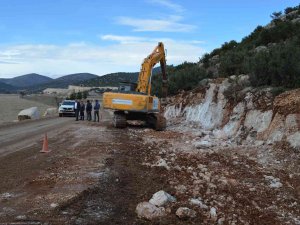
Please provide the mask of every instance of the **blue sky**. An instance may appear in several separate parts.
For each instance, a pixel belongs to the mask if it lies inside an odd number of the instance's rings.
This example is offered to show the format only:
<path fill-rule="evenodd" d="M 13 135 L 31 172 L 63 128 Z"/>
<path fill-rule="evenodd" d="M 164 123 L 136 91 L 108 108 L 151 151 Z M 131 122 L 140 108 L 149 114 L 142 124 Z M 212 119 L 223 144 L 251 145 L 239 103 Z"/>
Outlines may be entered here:
<path fill-rule="evenodd" d="M 283 10 L 287 7 L 299 5 L 300 1 L 288 0 L 254 0 L 250 1 L 232 0 L 212 0 L 208 1 L 196 0 L 187 0 L 183 1 L 175 0 L 113 0 L 109 1 L 103 0 L 0 0 L 0 78 L 11 77 L 33 72 L 53 77 L 58 77 L 69 73 L 88 72 L 103 75 L 107 73 L 122 71 L 128 72 L 139 71 L 143 59 L 149 54 L 159 41 L 163 41 L 167 50 L 167 63 L 176 65 L 186 61 L 197 62 L 204 52 L 209 52 L 226 41 L 234 40 L 239 41 L 255 29 L 256 25 L 266 25 L 270 20 L 270 14 L 275 11 Z"/>

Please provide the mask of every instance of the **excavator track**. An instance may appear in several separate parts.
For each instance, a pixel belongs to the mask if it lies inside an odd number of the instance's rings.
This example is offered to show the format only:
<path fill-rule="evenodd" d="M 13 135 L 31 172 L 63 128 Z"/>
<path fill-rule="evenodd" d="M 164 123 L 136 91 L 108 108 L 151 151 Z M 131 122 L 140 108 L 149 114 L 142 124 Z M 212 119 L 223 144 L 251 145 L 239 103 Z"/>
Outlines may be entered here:
<path fill-rule="evenodd" d="M 155 118 L 154 129 L 158 131 L 160 131 L 165 130 L 166 126 L 166 118 L 161 114 L 155 114 Z"/>
<path fill-rule="evenodd" d="M 113 126 L 116 128 L 125 128 L 127 125 L 126 115 L 124 113 L 116 112 L 114 113 L 113 122 Z"/>

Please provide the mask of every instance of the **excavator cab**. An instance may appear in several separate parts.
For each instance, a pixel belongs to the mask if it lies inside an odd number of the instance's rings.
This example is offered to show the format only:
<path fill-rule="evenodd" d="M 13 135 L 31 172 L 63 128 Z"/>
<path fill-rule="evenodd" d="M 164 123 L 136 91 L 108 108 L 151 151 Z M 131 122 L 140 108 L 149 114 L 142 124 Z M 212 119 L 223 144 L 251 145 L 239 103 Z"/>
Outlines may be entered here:
<path fill-rule="evenodd" d="M 136 90 L 137 84 L 132 82 L 120 82 L 119 85 L 118 91 L 121 92 L 134 92 Z"/>

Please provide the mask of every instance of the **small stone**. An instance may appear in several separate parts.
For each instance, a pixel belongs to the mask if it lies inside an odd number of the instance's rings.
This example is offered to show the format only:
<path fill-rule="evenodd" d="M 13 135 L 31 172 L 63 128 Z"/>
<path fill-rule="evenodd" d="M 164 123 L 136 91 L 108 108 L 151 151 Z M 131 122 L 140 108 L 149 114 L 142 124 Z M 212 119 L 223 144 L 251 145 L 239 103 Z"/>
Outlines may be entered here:
<path fill-rule="evenodd" d="M 16 220 L 26 220 L 28 218 L 24 215 L 20 215 L 16 217 Z"/>
<path fill-rule="evenodd" d="M 150 220 L 151 220 L 162 217 L 166 215 L 166 212 L 164 208 L 162 207 L 158 207 L 148 202 L 142 202 L 138 204 L 136 208 L 136 212 L 139 218 L 144 218 Z"/>
<path fill-rule="evenodd" d="M 225 221 L 225 218 L 223 217 L 219 219 L 218 220 L 218 225 L 223 225 Z"/>
<path fill-rule="evenodd" d="M 51 208 L 55 208 L 59 205 L 55 203 L 51 203 L 50 206 Z"/>
<path fill-rule="evenodd" d="M 192 218 L 196 217 L 196 212 L 193 210 L 186 207 L 181 207 L 177 209 L 176 214 L 179 218 L 184 219 Z"/>
<path fill-rule="evenodd" d="M 236 179 L 228 179 L 228 183 L 232 186 L 234 187 L 238 185 L 238 183 Z"/>
<path fill-rule="evenodd" d="M 187 187 L 183 185 L 179 185 L 175 187 L 176 191 L 181 194 L 185 193 L 187 191 Z"/>
<path fill-rule="evenodd" d="M 211 206 L 210 213 L 210 217 L 214 220 L 218 219 L 217 218 L 217 212 L 216 208 L 212 207 Z"/>
<path fill-rule="evenodd" d="M 160 159 L 160 161 L 159 159 L 155 166 L 167 168 L 165 169 L 169 170 L 170 168 L 167 164 L 167 163 L 164 159 Z"/>
<path fill-rule="evenodd" d="M 152 196 L 152 197 L 149 202 L 154 205 L 158 206 L 162 206 L 168 203 L 169 202 L 175 202 L 176 200 L 177 199 L 166 192 L 162 190 L 157 192 Z"/>
<path fill-rule="evenodd" d="M 4 193 L 0 195 L 0 199 L 6 199 L 6 200 L 12 197 L 13 197 L 13 195 L 7 192 Z"/>
<path fill-rule="evenodd" d="M 191 199 L 189 200 L 190 204 L 199 206 L 200 208 L 204 209 L 208 209 L 208 206 L 204 204 L 201 200 L 197 199 Z"/>

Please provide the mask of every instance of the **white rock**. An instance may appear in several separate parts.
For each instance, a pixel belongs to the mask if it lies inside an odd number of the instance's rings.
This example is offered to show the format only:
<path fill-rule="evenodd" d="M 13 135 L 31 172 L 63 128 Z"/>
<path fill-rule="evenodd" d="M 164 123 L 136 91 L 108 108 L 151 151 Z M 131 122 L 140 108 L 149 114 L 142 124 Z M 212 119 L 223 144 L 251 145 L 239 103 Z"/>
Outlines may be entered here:
<path fill-rule="evenodd" d="M 272 110 L 267 111 L 263 112 L 259 110 L 251 110 L 246 114 L 246 118 L 244 124 L 246 127 L 250 129 L 253 128 L 254 131 L 261 132 L 265 130 L 269 127 L 270 123 L 271 122 L 273 113 Z"/>
<path fill-rule="evenodd" d="M 221 125 L 224 113 L 224 109 L 227 101 L 224 97 L 223 92 L 228 87 L 229 83 L 225 81 L 221 84 L 217 84 L 211 83 L 209 88 L 206 93 L 205 98 L 203 102 L 197 105 L 192 106 L 188 106 L 184 108 L 183 113 L 187 122 L 195 122 L 205 129 L 208 130 L 215 128 L 220 125 Z M 214 101 L 217 100 L 217 102 Z"/>
<path fill-rule="evenodd" d="M 7 192 L 4 193 L 0 195 L 0 199 L 8 199 L 12 197 L 13 197 L 13 195 Z"/>
<path fill-rule="evenodd" d="M 57 115 L 58 110 L 56 109 L 58 108 L 47 108 L 43 116 L 45 117 L 46 116 L 52 116 Z"/>
<path fill-rule="evenodd" d="M 148 202 L 142 202 L 138 204 L 136 208 L 136 212 L 139 218 L 144 218 L 150 220 L 151 220 L 162 217 L 166 215 L 166 212 L 164 208 L 162 207 L 158 207 Z"/>
<path fill-rule="evenodd" d="M 18 120 L 31 119 L 39 119 L 40 117 L 40 115 L 37 107 L 30 107 L 32 108 L 25 109 L 19 112 L 18 116 Z"/>
<path fill-rule="evenodd" d="M 16 217 L 16 220 L 26 220 L 28 218 L 24 215 L 20 215 Z"/>
<path fill-rule="evenodd" d="M 208 206 L 204 204 L 201 200 L 197 199 L 191 199 L 189 200 L 190 204 L 199 206 L 200 208 L 204 209 L 208 209 Z"/>
<path fill-rule="evenodd" d="M 51 203 L 50 206 L 52 208 L 54 208 L 58 206 L 59 205 L 55 203 Z"/>
<path fill-rule="evenodd" d="M 213 145 L 210 141 L 206 140 L 201 140 L 203 141 L 195 142 L 193 143 L 195 147 L 199 149 L 202 148 L 209 148 L 213 146 Z"/>
<path fill-rule="evenodd" d="M 167 168 L 165 169 L 169 170 L 170 168 L 167 164 L 167 163 L 164 159 L 160 158 L 162 159 L 159 159 L 155 165 L 155 166 Z"/>
<path fill-rule="evenodd" d="M 154 205 L 158 206 L 162 206 L 168 203 L 169 202 L 175 202 L 176 200 L 177 199 L 166 192 L 162 190 L 157 192 L 152 196 L 152 197 L 149 202 Z"/>
<path fill-rule="evenodd" d="M 183 185 L 178 185 L 176 186 L 175 187 L 175 188 L 177 192 L 182 194 L 186 192 L 187 191 L 187 187 Z"/>
<path fill-rule="evenodd" d="M 211 206 L 210 212 L 210 216 L 212 219 L 216 219 L 217 217 L 217 212 L 216 208 L 212 207 Z"/>
<path fill-rule="evenodd" d="M 176 214 L 179 218 L 185 219 L 188 218 L 192 218 L 196 217 L 196 212 L 193 210 L 186 207 L 181 207 L 177 209 Z"/>
<path fill-rule="evenodd" d="M 223 217 L 219 219 L 218 220 L 218 225 L 220 225 L 224 224 L 225 220 L 225 218 Z"/>
<path fill-rule="evenodd" d="M 263 176 L 266 177 L 264 178 L 270 182 L 269 186 L 272 188 L 279 188 L 283 186 L 282 183 L 281 183 L 279 178 L 275 178 L 272 176 L 265 176 L 267 175 Z"/>
<path fill-rule="evenodd" d="M 299 131 L 293 134 L 288 136 L 287 139 L 287 140 L 293 148 L 300 148 L 300 133 Z"/>
<path fill-rule="evenodd" d="M 255 141 L 254 145 L 256 146 L 260 146 L 264 144 L 264 141 L 258 140 L 256 141 Z"/>

